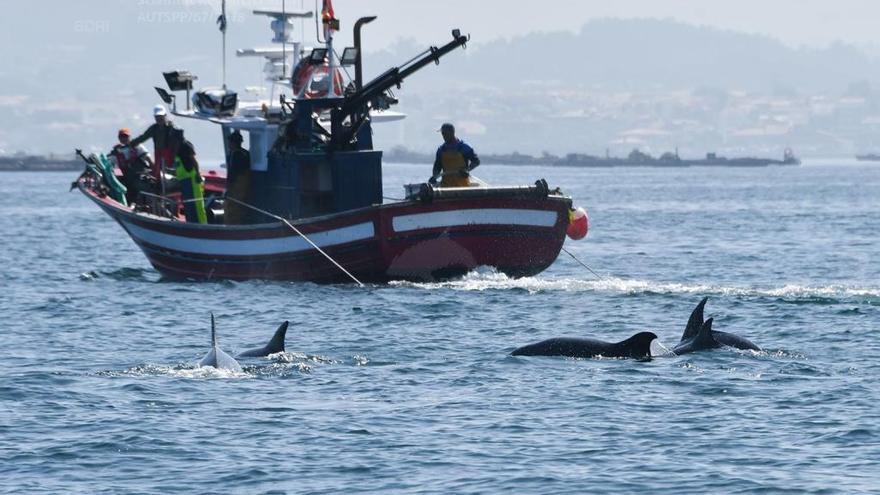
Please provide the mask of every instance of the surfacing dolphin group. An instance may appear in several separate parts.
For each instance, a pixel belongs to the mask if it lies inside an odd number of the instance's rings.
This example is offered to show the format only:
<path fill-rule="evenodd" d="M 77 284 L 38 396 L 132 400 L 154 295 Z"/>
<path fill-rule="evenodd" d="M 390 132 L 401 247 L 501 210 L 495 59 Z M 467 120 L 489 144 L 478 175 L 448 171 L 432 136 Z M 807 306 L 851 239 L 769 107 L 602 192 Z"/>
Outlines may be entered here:
<path fill-rule="evenodd" d="M 266 357 L 270 355 L 285 352 L 285 339 L 287 330 L 289 325 L 289 321 L 284 321 L 278 328 L 273 336 L 268 343 L 264 346 L 247 350 L 239 354 L 234 358 L 222 350 L 219 346 L 216 333 L 215 320 L 213 313 L 211 315 L 211 349 L 199 363 L 199 367 L 211 367 L 236 372 L 241 372 L 242 368 L 236 359 L 260 357 Z"/>
<path fill-rule="evenodd" d="M 625 340 L 615 343 L 587 338 L 553 338 L 521 347 L 513 351 L 510 355 L 519 356 L 563 356 L 581 358 L 599 357 L 614 358 L 628 358 L 640 360 L 652 360 L 651 343 L 658 338 L 656 334 L 649 332 L 640 332 Z M 673 355 L 679 355 L 727 346 L 745 350 L 760 351 L 759 347 L 747 339 L 737 335 L 712 329 L 713 318 L 704 321 L 704 310 L 708 297 L 705 297 L 693 310 L 680 341 L 672 350 Z"/>
<path fill-rule="evenodd" d="M 562 356 L 580 358 L 602 357 L 609 358 L 625 358 L 641 360 L 652 360 L 651 343 L 658 338 L 654 332 L 640 332 L 625 340 L 614 343 L 595 339 L 563 337 L 549 339 L 518 348 L 510 354 L 514 356 Z M 673 355 L 679 355 L 726 346 L 744 350 L 761 351 L 760 347 L 743 337 L 733 334 L 712 329 L 714 318 L 704 319 L 704 311 L 708 297 L 702 299 L 691 314 L 680 341 L 671 351 Z M 216 331 L 214 315 L 211 313 L 211 349 L 199 363 L 199 367 L 211 367 L 240 373 L 243 369 L 236 359 L 262 357 L 285 352 L 285 339 L 289 321 L 282 322 L 268 343 L 264 346 L 244 351 L 233 358 L 219 347 Z"/>

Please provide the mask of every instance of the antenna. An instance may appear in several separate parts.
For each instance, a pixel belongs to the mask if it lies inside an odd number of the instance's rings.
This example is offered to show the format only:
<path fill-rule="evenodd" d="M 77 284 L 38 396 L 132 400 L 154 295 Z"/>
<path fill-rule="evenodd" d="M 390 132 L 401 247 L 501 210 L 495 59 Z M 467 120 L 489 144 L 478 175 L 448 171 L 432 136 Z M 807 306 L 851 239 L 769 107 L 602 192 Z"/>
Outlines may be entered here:
<path fill-rule="evenodd" d="M 289 81 L 287 58 L 287 44 L 292 45 L 294 67 L 298 62 L 302 44 L 291 40 L 294 30 L 293 18 L 307 19 L 314 14 L 310 11 L 286 11 L 286 0 L 280 10 L 253 10 L 254 15 L 265 15 L 271 19 L 270 27 L 274 34 L 272 42 L 281 45 L 280 47 L 266 48 L 238 49 L 236 52 L 237 56 L 261 56 L 265 58 L 266 62 L 263 68 L 266 80 L 271 84 L 271 91 L 270 102 L 275 100 L 274 96 L 277 84 Z"/>
<path fill-rule="evenodd" d="M 223 84 L 222 86 L 224 90 L 227 88 L 226 83 L 226 30 L 227 26 L 226 7 L 226 0 L 222 0 L 221 13 L 217 20 L 222 36 L 222 80 Z"/>
<path fill-rule="evenodd" d="M 282 59 L 283 67 L 282 74 L 286 77 L 287 73 L 286 58 L 286 48 L 287 40 L 285 35 L 285 39 L 282 43 Z M 286 0 L 282 0 L 282 19 L 286 21 Z M 285 22 L 284 27 L 286 31 L 287 25 Z"/>

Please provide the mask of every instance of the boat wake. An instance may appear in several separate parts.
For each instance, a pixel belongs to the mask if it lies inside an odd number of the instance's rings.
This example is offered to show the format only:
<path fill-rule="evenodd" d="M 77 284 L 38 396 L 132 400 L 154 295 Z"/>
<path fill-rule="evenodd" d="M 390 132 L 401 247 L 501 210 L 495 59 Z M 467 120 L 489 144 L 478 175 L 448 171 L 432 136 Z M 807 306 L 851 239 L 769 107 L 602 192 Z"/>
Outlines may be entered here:
<path fill-rule="evenodd" d="M 290 351 L 286 351 L 268 355 L 264 358 L 279 364 L 300 364 L 305 367 L 309 368 L 308 364 L 339 364 L 341 362 L 321 355 L 311 355 L 299 352 Z"/>
<path fill-rule="evenodd" d="M 105 278 L 116 281 L 133 281 L 156 282 L 160 280 L 158 273 L 151 269 L 131 268 L 118 268 L 120 269 L 105 271 L 93 270 L 86 272 L 80 274 L 80 280 L 85 281 L 91 281 L 102 278 Z"/>
<path fill-rule="evenodd" d="M 521 290 L 530 293 L 552 292 L 556 291 L 569 292 L 607 292 L 629 294 L 688 294 L 729 296 L 751 298 L 774 298 L 793 303 L 832 303 L 855 300 L 880 307 L 880 287 L 855 287 L 842 285 L 809 286 L 793 284 L 788 284 L 778 287 L 756 287 L 703 284 L 669 283 L 635 279 L 607 278 L 600 280 L 589 280 L 574 278 L 542 278 L 536 277 L 512 278 L 498 272 L 477 270 L 470 273 L 460 279 L 440 282 L 421 283 L 398 281 L 389 284 L 398 287 L 408 287 L 431 290 L 444 289 L 466 291 Z"/>
<path fill-rule="evenodd" d="M 253 377 L 246 369 L 240 372 L 214 368 L 212 367 L 203 367 L 191 365 L 177 365 L 173 366 L 156 364 L 144 364 L 123 370 L 114 370 L 102 371 L 95 373 L 97 376 L 112 377 L 138 377 L 165 376 L 188 379 L 214 379 L 218 378 L 225 379 L 233 378 L 240 379 Z"/>
<path fill-rule="evenodd" d="M 202 367 L 189 364 L 172 366 L 155 364 L 145 364 L 122 370 L 101 371 L 95 374 L 99 376 L 112 377 L 144 377 L 159 376 L 194 380 L 209 379 L 248 379 L 271 376 L 285 376 L 293 374 L 310 373 L 312 368 L 307 364 L 302 362 L 281 362 L 275 361 L 266 365 L 250 366 L 244 366 L 241 372 L 209 367 Z"/>

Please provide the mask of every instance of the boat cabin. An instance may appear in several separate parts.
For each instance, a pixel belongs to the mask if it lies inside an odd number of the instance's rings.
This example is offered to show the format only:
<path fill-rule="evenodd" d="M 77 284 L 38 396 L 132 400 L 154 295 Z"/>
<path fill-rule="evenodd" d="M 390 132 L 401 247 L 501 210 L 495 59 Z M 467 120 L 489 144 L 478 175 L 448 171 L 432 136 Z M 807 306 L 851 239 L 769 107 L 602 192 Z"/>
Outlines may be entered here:
<path fill-rule="evenodd" d="M 258 55 L 267 57 L 266 78 L 279 98 L 240 104 L 236 93 L 223 87 L 203 89 L 190 96 L 193 77 L 187 70 L 164 74 L 171 91 L 187 91 L 187 110 L 173 110 L 174 115 L 213 122 L 221 125 L 225 152 L 229 157 L 228 138 L 236 130 L 247 136 L 247 146 L 251 159 L 251 181 L 249 195 L 251 205 L 277 216 L 292 219 L 325 215 L 382 204 L 382 151 L 373 150 L 372 121 L 397 101 L 389 91 L 412 74 L 458 48 L 465 46 L 468 38 L 455 29 L 451 41 L 439 48 L 433 46 L 400 67 L 393 67 L 369 82 L 362 82 L 360 28 L 375 18 L 362 18 L 354 26 L 355 47 L 346 48 L 340 58 L 333 51 L 332 36 L 328 36 L 323 46 L 306 50 L 295 44 L 292 63 L 288 66 L 285 45 L 289 43 L 291 19 L 312 14 L 268 11 L 254 11 L 274 18 L 272 27 L 283 49 L 250 49 L 237 51 L 241 57 Z M 157 88 L 166 103 L 175 103 L 174 97 Z M 355 77 L 349 78 L 343 69 L 348 66 L 354 67 Z M 283 93 L 285 88 L 293 96 L 288 100 Z M 397 120 L 396 115 L 383 120 Z"/>
<path fill-rule="evenodd" d="M 365 136 L 347 149 L 330 149 L 329 135 L 322 122 L 313 116 L 321 114 L 340 102 L 338 98 L 298 100 L 283 122 L 252 125 L 248 122 L 232 122 L 223 124 L 224 144 L 230 134 L 236 130 L 248 135 L 251 159 L 251 203 L 259 208 L 289 219 L 324 215 L 382 203 L 382 151 L 372 150 L 372 141 L 368 136 L 371 131 L 369 122 L 365 123 L 362 132 Z"/>

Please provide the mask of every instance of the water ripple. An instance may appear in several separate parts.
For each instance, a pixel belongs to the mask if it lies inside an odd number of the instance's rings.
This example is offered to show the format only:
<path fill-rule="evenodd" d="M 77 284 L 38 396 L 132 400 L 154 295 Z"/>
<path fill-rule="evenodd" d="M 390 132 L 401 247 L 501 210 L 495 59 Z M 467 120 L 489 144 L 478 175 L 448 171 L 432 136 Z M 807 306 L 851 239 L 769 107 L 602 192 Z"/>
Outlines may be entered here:
<path fill-rule="evenodd" d="M 0 226 L 9 260 L 2 272 L 0 359 L 0 492 L 7 493 L 636 493 L 874 493 L 877 489 L 880 355 L 880 270 L 874 250 L 880 225 L 880 186 L 875 169 L 804 167 L 756 170 L 595 170 L 492 166 L 486 168 L 501 183 L 531 183 L 538 172 L 588 206 L 595 226 L 585 242 L 566 242 L 566 248 L 604 275 L 600 281 L 566 256 L 537 277 L 513 279 L 483 268 L 457 281 L 358 286 L 260 281 L 201 283 L 162 280 L 120 227 L 79 194 L 59 195 L 73 178 L 64 174 L 22 174 L 0 184 Z M 644 330 L 654 331 L 669 348 L 678 342 L 692 308 L 705 295 L 717 329 L 746 336 L 766 350 L 758 353 L 721 349 L 642 362 L 616 359 L 521 358 L 508 355 L 517 346 L 555 336 L 583 336 L 618 341 Z M 286 353 L 243 361 L 241 374 L 195 367 L 209 346 L 209 313 L 216 314 L 221 343 L 230 354 L 265 343 L 281 320 L 291 320 Z M 389 165 L 382 178 L 396 189 L 420 168 Z"/>
<path fill-rule="evenodd" d="M 782 302 L 797 304 L 836 304 L 846 300 L 859 301 L 868 304 L 880 304 L 880 287 L 857 287 L 837 285 L 819 286 L 805 286 L 789 284 L 781 287 L 760 289 L 744 286 L 722 286 L 707 284 L 693 284 L 673 283 L 611 277 L 600 280 L 569 278 L 550 279 L 543 277 L 511 278 L 503 274 L 485 270 L 479 270 L 470 273 L 461 279 L 436 283 L 391 282 L 391 286 L 402 287 L 410 287 L 427 290 L 449 289 L 463 291 L 500 291 L 521 290 L 531 294 L 556 291 L 575 292 L 613 292 L 631 295 L 643 294 L 648 295 L 683 294 L 729 296 L 753 298 L 774 298 Z"/>

